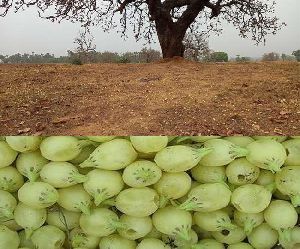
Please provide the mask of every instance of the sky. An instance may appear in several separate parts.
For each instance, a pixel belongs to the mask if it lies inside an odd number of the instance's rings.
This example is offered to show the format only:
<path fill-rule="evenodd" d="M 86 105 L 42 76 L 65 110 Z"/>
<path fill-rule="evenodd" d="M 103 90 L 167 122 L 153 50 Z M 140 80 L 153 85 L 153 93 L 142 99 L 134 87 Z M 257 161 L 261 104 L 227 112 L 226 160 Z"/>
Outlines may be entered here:
<path fill-rule="evenodd" d="M 77 36 L 80 29 L 80 25 L 75 23 L 64 22 L 60 24 L 50 22 L 39 18 L 37 12 L 32 8 L 16 14 L 11 12 L 4 18 L 0 18 L 0 54 L 7 55 L 18 53 L 44 53 L 48 52 L 57 56 L 65 55 L 67 50 L 74 49 L 75 45 L 73 43 L 75 37 Z M 276 0 L 277 4 L 276 15 L 287 24 L 277 35 L 267 37 L 267 44 L 256 46 L 251 39 L 243 39 L 238 36 L 238 32 L 230 25 L 223 23 L 224 30 L 221 36 L 211 36 L 209 40 L 209 47 L 215 51 L 226 51 L 232 58 L 237 55 L 255 57 L 259 57 L 263 54 L 269 52 L 274 52 L 290 54 L 295 50 L 300 48 L 300 20 L 299 16 L 300 0 Z M 93 29 L 97 51 L 113 51 L 121 53 L 127 51 L 138 51 L 145 45 L 145 41 L 136 42 L 134 38 L 129 33 L 127 41 L 121 38 L 120 34 L 115 31 L 108 33 L 103 32 L 100 28 Z M 150 45 L 152 48 L 159 49 L 159 44 L 155 43 Z"/>

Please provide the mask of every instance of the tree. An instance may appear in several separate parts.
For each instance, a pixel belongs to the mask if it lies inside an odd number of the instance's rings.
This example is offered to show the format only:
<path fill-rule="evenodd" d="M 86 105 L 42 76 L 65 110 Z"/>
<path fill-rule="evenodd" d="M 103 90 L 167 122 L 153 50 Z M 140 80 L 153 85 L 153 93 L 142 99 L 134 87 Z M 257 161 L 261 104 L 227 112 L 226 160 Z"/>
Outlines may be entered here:
<path fill-rule="evenodd" d="M 281 58 L 284 62 L 285 61 L 287 60 L 287 56 L 289 56 L 283 53 L 281 56 Z"/>
<path fill-rule="evenodd" d="M 300 50 L 295 50 L 297 51 L 293 51 L 292 56 L 293 54 L 298 62 L 300 61 Z"/>
<path fill-rule="evenodd" d="M 280 55 L 278 53 L 272 52 L 270 53 L 265 53 L 262 58 L 262 61 L 278 61 L 280 59 Z"/>
<path fill-rule="evenodd" d="M 6 56 L 2 55 L 0 55 L 0 64 L 5 63 L 6 63 Z"/>
<path fill-rule="evenodd" d="M 106 31 L 116 27 L 116 21 L 121 22 L 121 34 L 126 37 L 128 26 L 132 26 L 135 37 L 138 40 L 143 37 L 151 42 L 156 33 L 161 46 L 163 57 L 183 56 L 185 50 L 183 41 L 188 29 L 193 31 L 202 29 L 204 33 L 208 33 L 221 30 L 220 23 L 222 19 L 232 24 L 239 30 L 240 36 L 244 37 L 251 37 L 256 43 L 265 42 L 265 37 L 269 34 L 274 34 L 285 24 L 280 22 L 278 18 L 274 16 L 275 4 L 275 0 L 83 0 L 0 0 L 0 16 L 4 16 L 8 13 L 10 9 L 14 9 L 16 12 L 27 7 L 36 6 L 41 17 L 54 21 L 61 21 L 65 19 L 74 22 L 76 21 L 81 23 L 84 28 L 93 25 L 99 25 Z"/>
<path fill-rule="evenodd" d="M 229 58 L 228 59 L 228 54 L 225 52 L 212 52 L 209 57 L 209 61 L 214 62 L 228 62 Z"/>
<path fill-rule="evenodd" d="M 139 52 L 139 62 L 148 63 L 161 59 L 161 53 L 159 51 L 149 48 L 150 49 L 144 48 Z"/>
<path fill-rule="evenodd" d="M 94 43 L 94 38 L 88 28 L 85 28 L 85 29 L 79 32 L 79 36 L 75 38 L 74 43 L 77 45 L 76 52 L 72 54 L 72 53 L 69 52 L 69 55 L 77 56 L 79 58 L 74 58 L 76 62 L 77 61 L 81 61 L 81 63 L 89 63 L 93 62 L 94 57 L 96 50 L 96 46 Z"/>
<path fill-rule="evenodd" d="M 109 52 L 105 51 L 103 52 L 99 52 L 91 50 L 86 58 L 85 53 L 83 58 L 82 50 L 77 51 L 77 50 L 72 51 L 70 50 L 67 51 L 68 55 L 66 56 L 55 57 L 55 55 L 50 53 L 42 54 L 37 54 L 33 52 L 30 54 L 22 54 L 18 53 L 13 55 L 8 56 L 0 55 L 0 60 L 4 63 L 36 63 L 40 64 L 45 63 L 70 63 L 74 64 L 81 65 L 86 62 L 91 63 L 147 63 L 155 61 L 161 59 L 161 54 L 158 50 L 143 48 L 141 51 L 127 52 L 120 54 L 116 52 Z"/>
<path fill-rule="evenodd" d="M 185 38 L 183 43 L 184 43 L 185 48 L 184 57 L 190 60 L 199 61 L 203 60 L 204 58 L 208 56 L 210 52 L 207 40 L 205 39 L 206 37 L 201 33 L 194 34 L 190 33 L 188 33 Z"/>
<path fill-rule="evenodd" d="M 296 57 L 292 55 L 288 55 L 283 53 L 281 56 L 281 59 L 284 61 L 296 61 Z"/>
<path fill-rule="evenodd" d="M 251 58 L 249 57 L 242 57 L 239 55 L 237 55 L 235 59 L 236 62 L 247 62 L 251 61 Z"/>

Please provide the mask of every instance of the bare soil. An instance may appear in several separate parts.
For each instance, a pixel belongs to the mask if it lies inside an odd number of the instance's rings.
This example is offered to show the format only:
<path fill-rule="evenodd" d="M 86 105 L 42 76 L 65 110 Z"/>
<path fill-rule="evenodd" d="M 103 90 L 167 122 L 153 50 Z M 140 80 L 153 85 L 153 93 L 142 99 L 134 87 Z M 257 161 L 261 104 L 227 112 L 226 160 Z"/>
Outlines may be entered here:
<path fill-rule="evenodd" d="M 218 134 L 223 135 L 243 134 L 248 135 L 300 135 L 300 64 L 293 62 L 257 63 L 196 63 L 177 59 L 149 64 L 97 64 L 80 66 L 55 64 L 51 65 L 0 65 L 0 134 L 23 134 L 106 135 L 112 134 L 119 135 L 161 134 L 172 135 Z"/>

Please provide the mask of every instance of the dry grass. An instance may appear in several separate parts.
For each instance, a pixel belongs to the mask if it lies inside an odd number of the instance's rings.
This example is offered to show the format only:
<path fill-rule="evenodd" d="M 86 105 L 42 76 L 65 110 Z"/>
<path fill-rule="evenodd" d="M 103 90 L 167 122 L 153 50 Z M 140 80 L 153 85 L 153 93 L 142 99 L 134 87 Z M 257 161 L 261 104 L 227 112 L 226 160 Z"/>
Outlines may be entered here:
<path fill-rule="evenodd" d="M 149 64 L 102 64 L 78 66 L 68 65 L 0 65 L 0 134 L 69 134 L 73 135 L 102 134 L 114 134 L 118 135 L 139 134 L 222 134 L 226 135 L 237 134 L 271 134 L 300 134 L 300 82 L 299 63 L 249 63 L 205 64 L 195 63 L 178 60 Z"/>

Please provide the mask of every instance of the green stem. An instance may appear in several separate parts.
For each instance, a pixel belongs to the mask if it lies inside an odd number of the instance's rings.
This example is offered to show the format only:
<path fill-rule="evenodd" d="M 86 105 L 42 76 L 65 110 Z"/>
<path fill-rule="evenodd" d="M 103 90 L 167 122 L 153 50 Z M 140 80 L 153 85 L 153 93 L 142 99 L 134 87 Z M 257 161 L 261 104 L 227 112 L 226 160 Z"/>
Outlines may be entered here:
<path fill-rule="evenodd" d="M 94 202 L 96 206 L 98 206 L 104 201 L 109 198 L 106 193 L 107 192 L 103 192 L 99 193 L 95 193 L 94 198 Z"/>
<path fill-rule="evenodd" d="M 60 220 L 63 224 L 66 230 L 66 246 L 69 248 L 67 249 L 71 249 L 71 245 L 70 230 L 67 222 L 66 217 L 63 212 L 61 207 L 59 206 L 58 205 L 58 210 L 60 217 L 61 215 Z"/>
<path fill-rule="evenodd" d="M 76 174 L 72 175 L 72 179 L 77 183 L 82 183 L 88 180 L 88 176 L 80 174 L 79 172 L 78 174 Z"/>
<path fill-rule="evenodd" d="M 84 162 L 83 161 L 80 165 L 79 163 L 79 167 L 83 168 L 90 167 L 94 167 L 95 166 L 95 162 L 93 162 L 91 158 L 86 159 Z"/>
<path fill-rule="evenodd" d="M 85 203 L 79 203 L 81 204 L 77 205 L 77 207 L 80 211 L 86 215 L 90 215 L 90 207 L 84 204 Z"/>
<path fill-rule="evenodd" d="M 227 222 L 224 223 L 220 225 L 222 228 L 222 230 L 230 230 L 228 231 L 236 229 L 237 227 L 238 226 L 233 224 L 230 222 L 225 223 Z"/>
<path fill-rule="evenodd" d="M 237 188 L 237 186 L 233 184 L 229 183 L 226 183 L 226 185 L 227 185 L 229 190 L 232 192 Z"/>
<path fill-rule="evenodd" d="M 294 207 L 296 207 L 300 206 L 300 195 L 291 195 L 290 198 L 292 203 Z"/>
<path fill-rule="evenodd" d="M 34 231 L 34 229 L 30 228 L 25 228 L 25 237 L 27 240 L 30 239 Z"/>
<path fill-rule="evenodd" d="M 278 229 L 279 239 L 280 243 L 285 244 L 290 244 L 292 241 L 292 230 L 290 229 L 280 229 L 279 231 Z"/>
<path fill-rule="evenodd" d="M 126 230 L 128 229 L 127 225 L 123 223 L 118 220 L 114 219 L 112 219 L 109 223 L 110 227 L 114 229 L 119 229 Z"/>
<path fill-rule="evenodd" d="M 273 162 L 269 162 L 268 165 L 268 169 L 273 173 L 279 172 L 281 169 L 281 165 L 277 163 L 272 161 Z"/>
<path fill-rule="evenodd" d="M 244 224 L 244 230 L 247 236 L 251 233 L 254 227 L 254 222 L 248 219 L 247 219 Z"/>
<path fill-rule="evenodd" d="M 166 196 L 162 195 L 161 195 L 159 199 L 159 208 L 164 208 L 167 204 L 169 201 L 169 200 Z"/>
<path fill-rule="evenodd" d="M 143 169 L 138 170 L 136 173 L 136 178 L 139 178 L 143 180 L 143 182 L 146 182 L 154 178 L 155 178 L 155 173 L 149 169 L 146 169 L 146 170 L 142 168 Z"/>
<path fill-rule="evenodd" d="M 247 156 L 249 152 L 247 149 L 237 146 L 234 146 L 231 151 L 233 156 L 236 158 L 243 157 Z"/>
<path fill-rule="evenodd" d="M 15 219 L 13 218 L 9 218 L 11 219 L 5 218 L 4 218 L 0 216 L 0 224 L 6 222 L 12 221 Z"/>
<path fill-rule="evenodd" d="M 180 205 L 179 206 L 178 208 L 181 209 L 188 211 L 196 211 L 201 208 L 202 208 L 202 207 L 201 203 L 197 203 L 192 199 L 194 198 L 190 198 Z"/>
<path fill-rule="evenodd" d="M 276 190 L 276 185 L 274 181 L 273 183 L 272 183 L 265 185 L 265 188 L 272 193 Z"/>
<path fill-rule="evenodd" d="M 29 171 L 27 174 L 27 178 L 28 178 L 30 182 L 34 182 L 38 179 L 39 175 L 39 174 L 35 172 Z"/>
<path fill-rule="evenodd" d="M 182 240 L 186 242 L 191 240 L 190 231 L 187 229 L 181 229 L 178 231 L 176 231 L 176 237 L 180 239 L 178 240 Z"/>
<path fill-rule="evenodd" d="M 89 140 L 82 140 L 78 141 L 78 144 L 81 149 L 87 146 L 92 145 L 97 146 L 97 143 L 93 141 Z"/>
<path fill-rule="evenodd" d="M 169 200 L 171 204 L 175 207 L 178 207 L 180 204 L 178 200 L 175 200 L 171 199 Z"/>
<path fill-rule="evenodd" d="M 46 202 L 49 203 L 53 202 L 57 202 L 58 198 L 58 194 L 54 192 L 50 191 L 52 192 L 47 192 L 47 195 L 45 199 Z"/>

